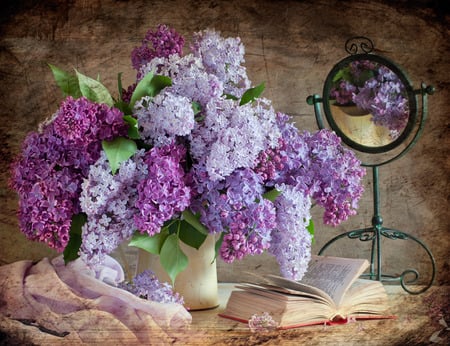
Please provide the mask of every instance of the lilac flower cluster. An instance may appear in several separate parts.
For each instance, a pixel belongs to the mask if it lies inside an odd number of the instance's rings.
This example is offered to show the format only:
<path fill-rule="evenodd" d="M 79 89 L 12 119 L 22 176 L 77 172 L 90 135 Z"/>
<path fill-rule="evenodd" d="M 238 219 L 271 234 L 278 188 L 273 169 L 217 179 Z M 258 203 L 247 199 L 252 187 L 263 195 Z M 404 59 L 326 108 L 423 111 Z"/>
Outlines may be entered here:
<path fill-rule="evenodd" d="M 191 206 L 192 211 L 200 213 L 200 221 L 213 233 L 226 232 L 220 251 L 221 258 L 226 262 L 230 263 L 237 259 L 241 259 L 247 255 L 253 255 L 261 253 L 270 246 L 270 232 L 275 226 L 275 210 L 272 203 L 263 198 L 264 188 L 260 176 L 250 169 L 241 169 L 234 172 L 223 180 L 218 182 L 204 181 L 197 181 L 198 196 Z"/>
<path fill-rule="evenodd" d="M 370 110 L 372 116 L 372 120 L 376 125 L 386 127 L 391 131 L 391 135 L 394 139 L 398 137 L 406 126 L 408 121 L 409 113 L 409 105 L 404 84 L 400 80 L 397 75 L 385 66 L 380 66 L 378 70 L 378 74 L 374 77 L 366 81 L 363 87 L 359 89 L 359 93 L 354 95 L 354 102 L 362 108 Z"/>
<path fill-rule="evenodd" d="M 240 98 L 243 92 L 250 87 L 251 83 L 247 76 L 245 67 L 242 65 L 245 61 L 244 57 L 245 49 L 239 38 L 228 38 L 224 39 L 219 33 L 213 30 L 205 30 L 194 34 L 193 42 L 191 46 L 194 56 L 201 58 L 202 62 L 205 67 L 207 72 L 217 76 L 220 80 L 225 82 L 224 87 L 224 93 Z"/>
<path fill-rule="evenodd" d="M 330 92 L 330 97 L 335 99 L 338 105 L 349 105 L 353 104 L 353 97 L 358 91 L 357 87 L 353 84 L 350 82 L 346 80 L 341 80 L 336 87 L 332 88 Z"/>
<path fill-rule="evenodd" d="M 356 210 L 358 206 L 358 202 L 364 190 L 361 181 L 366 172 L 353 152 L 341 145 L 341 139 L 333 132 L 321 130 L 313 134 L 304 133 L 306 143 L 310 149 L 309 158 L 310 160 L 307 169 L 313 177 L 311 191 L 313 200 L 325 209 L 324 218 L 324 223 L 330 225 L 335 226 L 343 221 L 347 220 L 349 216 L 356 214 Z"/>
<path fill-rule="evenodd" d="M 186 151 L 184 147 L 177 145 L 170 145 L 162 147 L 155 147 L 148 151 L 144 159 L 148 172 L 145 178 L 140 181 L 137 187 L 138 198 L 135 204 L 139 211 L 134 217 L 135 226 L 142 232 L 146 232 L 151 236 L 159 232 L 165 221 L 169 220 L 174 216 L 188 207 L 191 201 L 191 188 L 187 185 L 189 176 L 185 174 L 184 170 L 181 164 L 185 157 Z"/>
<path fill-rule="evenodd" d="M 264 312 L 261 314 L 256 314 L 252 315 L 248 322 L 249 329 L 253 332 L 266 332 L 274 330 L 278 327 L 278 324 L 268 312 Z"/>
<path fill-rule="evenodd" d="M 164 90 L 187 97 L 193 101 L 198 102 L 202 107 L 206 107 L 209 101 L 219 98 L 223 95 L 224 91 L 223 86 L 223 81 L 219 80 L 217 76 L 207 73 L 200 59 L 195 57 L 191 54 L 181 57 L 176 54 L 168 57 L 156 58 L 140 68 L 141 75 L 144 76 L 151 72 L 168 77 L 172 80 L 172 86 Z"/>
<path fill-rule="evenodd" d="M 119 284 L 119 288 L 126 290 L 141 298 L 160 303 L 174 303 L 183 305 L 184 303 L 183 297 L 173 291 L 172 287 L 168 282 L 163 283 L 159 281 L 155 274 L 151 270 L 147 270 L 137 275 L 129 282 L 123 282 Z"/>
<path fill-rule="evenodd" d="M 156 146 L 170 145 L 177 136 L 182 136 L 189 135 L 194 127 L 194 112 L 190 101 L 187 97 L 171 93 L 166 91 L 158 95 L 150 102 L 149 97 L 145 97 L 138 101 L 135 110 L 140 128 L 140 137 L 147 143 Z"/>
<path fill-rule="evenodd" d="M 182 55 L 182 51 L 185 43 L 184 38 L 173 29 L 161 24 L 158 27 L 156 31 L 149 30 L 144 38 L 140 47 L 136 47 L 132 52 L 131 57 L 133 67 L 139 71 L 140 67 L 144 65 L 156 57 L 167 57 L 174 54 Z M 150 48 L 149 44 L 153 45 Z"/>
<path fill-rule="evenodd" d="M 241 106 L 230 100 L 221 100 L 208 104 L 205 123 L 195 129 L 192 141 L 192 155 L 200 161 L 203 156 L 210 179 L 219 181 L 239 168 L 253 168 L 259 153 L 267 148 L 275 147 L 280 135 L 277 127 L 275 114 L 268 100 L 261 99 L 254 103 Z"/>
<path fill-rule="evenodd" d="M 131 158 L 121 164 L 118 172 L 112 176 L 108 160 L 103 151 L 100 157 L 90 168 L 88 177 L 83 181 L 80 199 L 81 210 L 87 215 L 87 220 L 82 229 L 82 245 L 80 249 L 80 256 L 84 262 L 94 268 L 103 261 L 106 254 L 110 254 L 125 240 L 129 239 L 136 229 L 133 218 L 139 211 L 136 206 L 138 199 L 138 183 L 144 179 L 147 174 L 147 166 L 144 160 L 145 152 L 141 149 Z"/>
<path fill-rule="evenodd" d="M 155 96 L 145 96 L 135 102 L 131 115 L 137 120 L 139 133 L 138 150 L 120 165 L 113 175 L 107 155 L 101 151 L 101 141 L 127 136 L 127 130 L 119 110 L 90 102 L 83 98 L 76 100 L 70 98 L 40 134 L 34 134 L 27 138 L 23 153 L 14 170 L 14 186 L 24 197 L 21 206 L 21 227 L 32 239 L 43 240 L 62 251 L 67 243 L 71 216 L 79 212 L 87 214 L 87 220 L 82 229 L 82 243 L 79 253 L 83 260 L 94 267 L 108 254 L 137 231 L 152 236 L 161 232 L 167 221 L 178 218 L 187 210 L 200 217 L 200 222 L 212 233 L 224 233 L 219 255 L 227 263 L 267 250 L 277 258 L 282 274 L 293 279 L 301 279 L 309 263 L 312 237 L 307 228 L 311 219 L 310 211 L 312 203 L 323 206 L 325 223 L 336 225 L 354 213 L 362 193 L 361 180 L 364 172 L 354 154 L 343 147 L 335 134 L 325 130 L 315 133 L 300 133 L 287 115 L 275 112 L 270 101 L 260 96 L 242 105 L 239 99 L 251 85 L 244 67 L 244 47 L 238 38 L 222 38 L 216 31 L 206 30 L 193 35 L 192 53 L 181 57 L 184 38 L 166 26 L 159 26 L 156 32 L 149 31 L 141 46 L 132 52 L 133 67 L 138 71 L 137 80 L 123 94 L 122 101 L 129 101 L 137 83 L 149 73 L 168 76 L 172 83 Z M 134 280 L 131 289 L 143 296 L 158 295 L 153 278 L 147 274 Z M 265 197 L 275 189 L 281 193 L 274 201 Z"/>
<path fill-rule="evenodd" d="M 265 186 L 273 186 L 280 184 L 289 184 L 301 190 L 306 195 L 311 197 L 315 203 L 325 208 L 324 223 L 335 226 L 356 213 L 358 202 L 363 192 L 361 181 L 366 172 L 353 152 L 342 146 L 340 138 L 333 132 L 326 130 L 322 130 L 312 134 L 306 131 L 299 133 L 295 126 L 288 122 L 288 116 L 278 112 L 278 125 L 282 132 L 282 136 L 279 147 L 262 153 L 258 159 L 256 171 L 266 179 Z"/>
<path fill-rule="evenodd" d="M 289 278 L 298 279 L 302 278 L 307 269 L 311 254 L 311 247 L 312 239 L 311 235 L 307 229 L 311 219 L 310 211 L 311 207 L 311 199 L 302 190 L 291 185 L 278 185 L 277 188 L 282 194 L 276 199 L 275 204 L 277 210 L 276 219 L 276 223 L 277 227 L 271 232 L 271 245 L 268 251 L 276 257 L 280 265 L 280 270 L 282 275 Z"/>
<path fill-rule="evenodd" d="M 68 97 L 53 117 L 41 126 L 40 132 L 34 132 L 28 135 L 23 145 L 21 153 L 12 165 L 10 186 L 19 193 L 19 213 L 20 227 L 29 239 L 45 242 L 49 246 L 59 251 L 63 251 L 69 239 L 69 233 L 72 216 L 80 211 L 79 200 L 82 179 L 87 175 L 91 164 L 95 162 L 100 155 L 102 140 L 109 140 L 118 135 L 124 135 L 127 131 L 127 126 L 122 119 L 123 114 L 117 109 L 101 104 L 94 103 L 84 98 L 75 99 Z"/>
<path fill-rule="evenodd" d="M 409 106 L 405 86 L 394 72 L 385 66 L 368 60 L 356 61 L 349 64 L 347 73 L 338 81 L 336 86 L 331 89 L 330 96 L 336 100 L 337 104 L 343 105 L 356 104 L 359 108 L 372 114 L 371 120 L 377 125 L 387 127 L 391 132 L 391 136 L 393 139 L 397 138 L 406 126 L 408 120 L 409 110 Z"/>

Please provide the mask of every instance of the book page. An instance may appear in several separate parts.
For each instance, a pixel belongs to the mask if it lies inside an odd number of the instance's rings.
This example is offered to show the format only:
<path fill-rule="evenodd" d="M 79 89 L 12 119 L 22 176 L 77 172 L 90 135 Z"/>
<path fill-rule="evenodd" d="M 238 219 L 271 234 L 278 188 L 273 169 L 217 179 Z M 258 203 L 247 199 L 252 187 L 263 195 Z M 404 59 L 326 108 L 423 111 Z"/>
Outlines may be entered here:
<path fill-rule="evenodd" d="M 309 265 L 308 270 L 300 282 L 320 289 L 327 293 L 338 307 L 340 305 L 346 292 L 352 284 L 369 266 L 369 262 L 365 259 L 360 259 L 342 258 L 327 256 L 313 256 Z"/>
<path fill-rule="evenodd" d="M 236 288 L 255 292 L 256 289 L 259 293 L 259 294 L 263 294 L 269 291 L 272 295 L 277 294 L 280 299 L 290 300 L 305 299 L 309 300 L 312 299 L 318 300 L 329 305 L 334 305 L 330 298 L 323 292 L 312 287 L 296 283 L 295 289 L 288 288 L 290 282 L 286 282 L 278 281 L 279 277 L 276 277 L 273 283 L 275 284 L 277 281 L 277 285 L 270 284 L 266 284 L 262 283 L 258 284 L 245 283 L 240 285 L 236 285 Z"/>
<path fill-rule="evenodd" d="M 339 310 L 348 315 L 365 314 L 375 314 L 379 315 L 384 313 L 388 308 L 388 298 L 382 282 L 378 281 L 363 279 L 358 279 L 352 284 L 344 298 L 341 306 Z"/>
<path fill-rule="evenodd" d="M 268 280 L 274 285 L 279 286 L 279 291 L 283 291 L 289 294 L 304 295 L 308 295 L 312 297 L 319 298 L 324 301 L 329 305 L 335 307 L 335 304 L 331 297 L 325 292 L 319 288 L 296 281 L 291 280 L 286 278 L 274 275 L 268 274 L 263 276 Z M 274 289 L 273 287 L 269 289 Z"/>

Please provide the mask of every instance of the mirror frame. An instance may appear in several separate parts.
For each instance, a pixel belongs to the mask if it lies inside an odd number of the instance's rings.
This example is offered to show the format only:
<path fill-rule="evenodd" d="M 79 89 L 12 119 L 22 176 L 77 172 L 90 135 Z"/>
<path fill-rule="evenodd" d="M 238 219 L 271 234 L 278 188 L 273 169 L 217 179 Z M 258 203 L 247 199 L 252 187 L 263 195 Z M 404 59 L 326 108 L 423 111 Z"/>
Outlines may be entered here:
<path fill-rule="evenodd" d="M 325 115 L 331 129 L 335 131 L 345 144 L 359 151 L 367 153 L 383 153 L 391 150 L 397 147 L 406 140 L 411 133 L 417 120 L 418 104 L 416 94 L 408 78 L 398 65 L 386 58 L 378 55 L 365 53 L 351 55 L 343 59 L 336 64 L 329 73 L 325 81 L 323 91 L 322 101 Z M 407 94 L 410 113 L 407 124 L 401 134 L 394 140 L 386 145 L 376 146 L 369 146 L 356 142 L 348 137 L 339 127 L 334 120 L 330 107 L 330 93 L 333 86 L 333 78 L 339 70 L 347 66 L 352 62 L 359 60 L 369 60 L 384 65 L 397 75 L 400 80 L 404 85 Z"/>

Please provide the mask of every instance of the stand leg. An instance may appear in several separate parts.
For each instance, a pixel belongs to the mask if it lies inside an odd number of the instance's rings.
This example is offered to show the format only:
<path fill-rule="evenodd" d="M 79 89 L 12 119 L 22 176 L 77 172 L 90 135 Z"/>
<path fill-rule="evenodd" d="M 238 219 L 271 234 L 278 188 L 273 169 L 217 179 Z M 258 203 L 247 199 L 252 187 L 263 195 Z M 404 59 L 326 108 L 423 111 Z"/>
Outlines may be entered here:
<path fill-rule="evenodd" d="M 325 250 L 338 240 L 343 238 L 354 239 L 358 239 L 363 242 L 372 241 L 371 250 L 370 273 L 362 275 L 374 280 L 391 282 L 398 281 L 404 290 L 410 294 L 419 294 L 424 292 L 430 288 L 434 281 L 436 272 L 436 267 L 435 260 L 431 252 L 425 244 L 417 238 L 404 232 L 398 230 L 386 228 L 382 226 L 383 220 L 379 213 L 379 200 L 378 177 L 378 168 L 376 165 L 373 169 L 373 187 L 374 215 L 372 219 L 372 227 L 354 230 L 338 235 L 326 243 L 319 251 L 319 255 L 322 255 Z M 407 269 L 398 276 L 385 275 L 382 271 L 382 257 L 381 240 L 384 237 L 393 240 L 412 240 L 422 247 L 426 252 L 431 262 L 432 268 L 431 278 L 428 284 L 419 290 L 415 291 L 410 290 L 407 286 L 416 283 L 420 276 L 419 272 L 415 269 Z"/>

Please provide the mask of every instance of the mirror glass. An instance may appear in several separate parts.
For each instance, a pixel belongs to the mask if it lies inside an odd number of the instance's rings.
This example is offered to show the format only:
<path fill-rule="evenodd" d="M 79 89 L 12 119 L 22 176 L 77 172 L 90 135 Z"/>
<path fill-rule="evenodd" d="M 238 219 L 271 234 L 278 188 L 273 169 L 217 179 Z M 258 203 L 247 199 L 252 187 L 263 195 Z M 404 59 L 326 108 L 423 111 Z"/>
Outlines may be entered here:
<path fill-rule="evenodd" d="M 402 142 L 411 131 L 414 125 L 416 110 L 416 98 L 410 83 L 402 71 L 394 64 L 388 60 L 377 55 L 365 54 L 358 54 L 350 56 L 336 64 L 326 79 L 323 96 L 324 111 L 330 125 L 340 136 L 344 142 L 358 150 L 366 152 L 384 152 L 393 148 Z"/>

